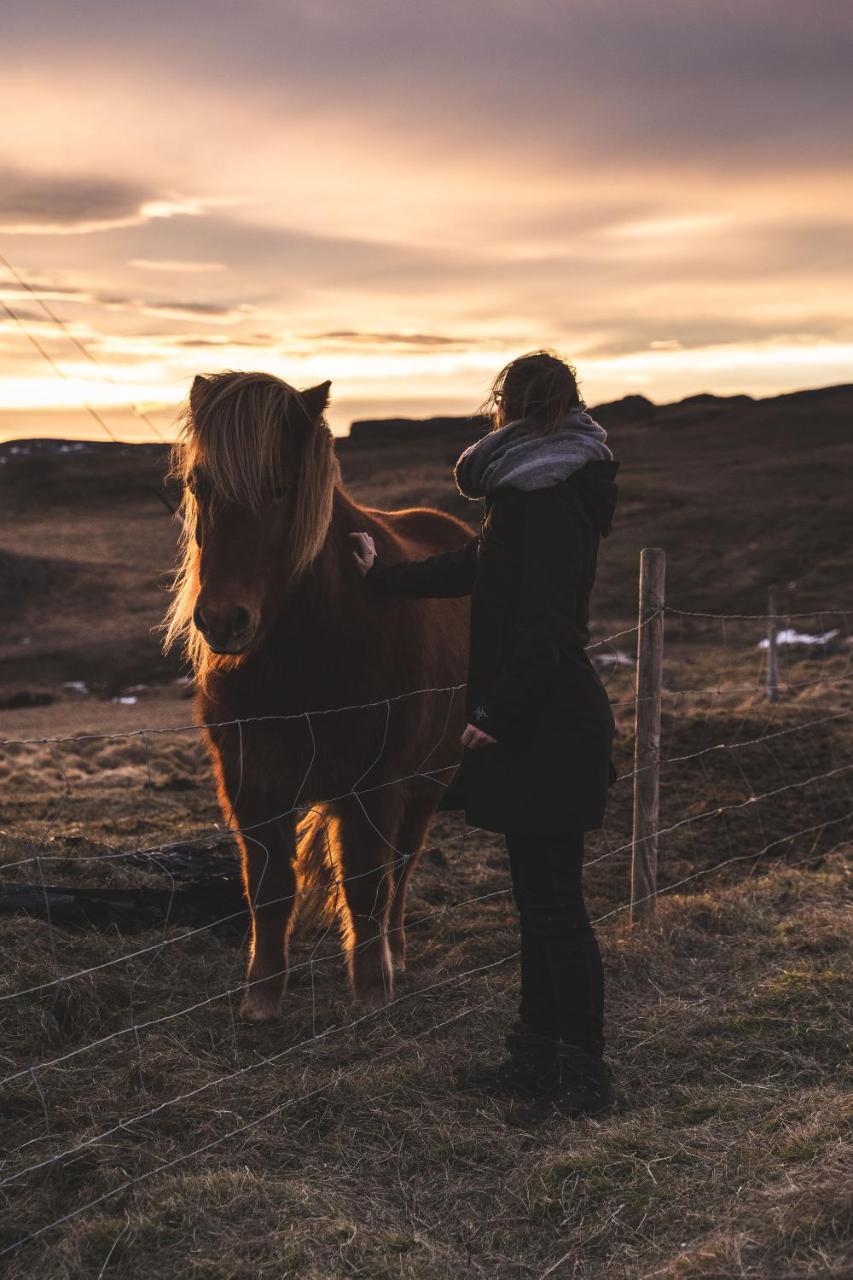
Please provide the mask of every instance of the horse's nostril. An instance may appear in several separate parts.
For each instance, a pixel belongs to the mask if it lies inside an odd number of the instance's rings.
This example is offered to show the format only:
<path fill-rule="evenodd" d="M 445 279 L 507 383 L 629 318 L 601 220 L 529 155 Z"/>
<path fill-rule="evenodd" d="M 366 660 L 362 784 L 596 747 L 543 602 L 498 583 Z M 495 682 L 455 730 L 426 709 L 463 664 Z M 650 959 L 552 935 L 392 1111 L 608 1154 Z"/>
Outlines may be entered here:
<path fill-rule="evenodd" d="M 249 608 L 239 605 L 219 609 L 214 605 L 202 607 L 197 604 L 193 612 L 193 621 L 197 629 L 205 639 L 209 645 L 218 651 L 227 651 L 242 643 L 252 630 L 253 616 Z"/>
<path fill-rule="evenodd" d="M 251 616 L 249 610 L 242 606 L 236 606 L 232 612 L 230 623 L 232 634 L 239 635 L 246 631 L 249 627 L 251 620 Z"/>

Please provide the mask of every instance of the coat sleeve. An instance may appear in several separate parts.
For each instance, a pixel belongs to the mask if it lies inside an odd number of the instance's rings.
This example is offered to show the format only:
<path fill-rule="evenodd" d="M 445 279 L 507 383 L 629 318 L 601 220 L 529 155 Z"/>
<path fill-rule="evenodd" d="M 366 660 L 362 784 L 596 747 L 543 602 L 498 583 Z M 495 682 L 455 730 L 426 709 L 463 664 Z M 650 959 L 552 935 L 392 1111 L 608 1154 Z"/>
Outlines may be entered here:
<path fill-rule="evenodd" d="M 461 549 L 434 555 L 425 559 L 388 565 L 377 558 L 365 577 L 365 581 L 380 594 L 393 597 L 425 598 L 456 597 L 469 595 L 472 591 L 476 574 L 479 537 L 475 537 Z"/>
<path fill-rule="evenodd" d="M 585 522 L 566 502 L 564 495 L 552 488 L 526 494 L 521 523 L 521 583 L 514 637 L 495 682 L 473 714 L 474 726 L 498 740 L 517 723 L 536 711 L 547 698 L 555 676 L 561 652 L 576 642 L 576 597 L 583 584 L 586 539 L 590 534 Z"/>

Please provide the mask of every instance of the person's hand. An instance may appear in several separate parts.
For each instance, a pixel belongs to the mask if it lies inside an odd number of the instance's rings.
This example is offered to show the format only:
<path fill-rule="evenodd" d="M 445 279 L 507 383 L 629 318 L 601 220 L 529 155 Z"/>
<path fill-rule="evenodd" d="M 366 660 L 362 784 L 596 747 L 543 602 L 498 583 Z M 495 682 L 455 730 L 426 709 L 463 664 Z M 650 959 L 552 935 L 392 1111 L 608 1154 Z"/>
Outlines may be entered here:
<path fill-rule="evenodd" d="M 366 575 L 371 568 L 376 558 L 376 550 L 373 538 L 365 532 L 353 532 L 348 536 L 354 541 L 353 557 L 361 574 Z"/>
<path fill-rule="evenodd" d="M 468 723 L 461 737 L 461 743 L 463 747 L 474 749 L 478 749 L 490 746 L 496 744 L 497 740 L 489 735 L 476 728 L 473 724 Z"/>

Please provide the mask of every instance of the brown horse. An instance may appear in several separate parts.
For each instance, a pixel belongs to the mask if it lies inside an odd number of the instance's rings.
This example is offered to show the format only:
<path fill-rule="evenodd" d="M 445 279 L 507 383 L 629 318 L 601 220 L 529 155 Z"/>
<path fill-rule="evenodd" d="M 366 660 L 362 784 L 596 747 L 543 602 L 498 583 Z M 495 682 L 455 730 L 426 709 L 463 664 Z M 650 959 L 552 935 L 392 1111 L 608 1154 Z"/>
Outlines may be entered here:
<path fill-rule="evenodd" d="M 362 580 L 352 560 L 350 533 L 362 529 L 373 535 L 380 555 L 390 560 L 412 559 L 459 547 L 472 536 L 465 524 L 428 508 L 387 513 L 361 508 L 346 494 L 325 417 L 330 383 L 299 392 L 271 374 L 226 372 L 194 381 L 173 465 L 184 482 L 182 555 L 167 623 L 166 645 L 182 642 L 196 672 L 196 711 L 212 756 L 222 812 L 238 833 L 253 926 L 244 1016 L 255 1021 L 278 1014 L 286 981 L 288 941 L 298 900 L 324 884 L 342 928 L 354 996 L 372 1006 L 392 997 L 394 976 L 405 964 L 404 912 L 407 883 L 443 786 L 458 756 L 463 714 L 468 617 L 466 600 L 383 600 Z"/>

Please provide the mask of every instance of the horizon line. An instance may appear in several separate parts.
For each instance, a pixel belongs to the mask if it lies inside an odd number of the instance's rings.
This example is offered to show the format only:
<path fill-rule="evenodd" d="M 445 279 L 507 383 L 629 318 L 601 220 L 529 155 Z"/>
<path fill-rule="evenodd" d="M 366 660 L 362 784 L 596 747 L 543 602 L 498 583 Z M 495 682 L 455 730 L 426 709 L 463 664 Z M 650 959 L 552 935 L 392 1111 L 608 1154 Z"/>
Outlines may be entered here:
<path fill-rule="evenodd" d="M 719 393 L 706 390 L 693 392 L 676 400 L 656 401 L 642 391 L 630 391 L 615 399 L 603 400 L 588 406 L 592 411 L 624 403 L 629 400 L 642 400 L 659 410 L 706 398 L 715 401 L 748 400 L 754 403 L 768 402 L 795 396 L 846 391 L 853 391 L 853 381 L 810 386 L 797 386 L 767 395 L 757 395 L 747 391 Z M 83 436 L 66 436 L 48 431 L 26 435 L 5 434 L 0 429 L 0 445 L 41 441 L 52 441 L 91 445 L 106 444 L 132 445 L 171 444 L 171 440 L 167 441 L 159 440 L 154 435 L 123 439 L 111 439 Z M 353 426 L 359 423 L 421 422 L 426 423 L 436 418 L 466 420 L 472 420 L 482 415 L 476 410 L 451 412 L 438 409 L 434 412 L 413 416 L 404 412 L 352 418 L 346 433 L 333 432 L 336 439 L 350 439 Z M 81 405 L 53 409 L 35 408 L 3 410 L 4 414 L 35 414 L 39 413 L 61 415 L 87 413 L 86 405 Z M 99 412 L 110 409 L 127 410 L 127 401 L 118 401 L 113 405 L 99 405 Z M 138 405 L 148 412 L 156 412 L 164 403 L 154 401 Z"/>

